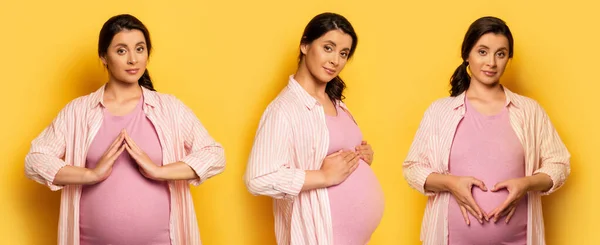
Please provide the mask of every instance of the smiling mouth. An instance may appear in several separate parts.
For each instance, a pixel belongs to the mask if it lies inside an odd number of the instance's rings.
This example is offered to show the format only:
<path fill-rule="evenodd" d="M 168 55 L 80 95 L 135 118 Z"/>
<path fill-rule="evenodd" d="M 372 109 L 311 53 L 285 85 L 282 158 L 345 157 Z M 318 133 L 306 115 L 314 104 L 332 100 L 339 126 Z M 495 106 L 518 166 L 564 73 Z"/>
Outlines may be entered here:
<path fill-rule="evenodd" d="M 326 71 L 328 73 L 333 74 L 337 71 L 324 67 L 323 67 Z"/>

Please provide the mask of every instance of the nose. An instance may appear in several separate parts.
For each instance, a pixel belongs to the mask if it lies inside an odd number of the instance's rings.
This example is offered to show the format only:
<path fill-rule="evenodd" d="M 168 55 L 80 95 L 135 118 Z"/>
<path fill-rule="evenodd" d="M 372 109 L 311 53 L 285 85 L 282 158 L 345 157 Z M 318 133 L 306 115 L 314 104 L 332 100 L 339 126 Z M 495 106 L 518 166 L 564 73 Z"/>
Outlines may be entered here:
<path fill-rule="evenodd" d="M 339 59 L 340 59 L 338 55 L 336 54 L 335 53 L 331 59 L 330 58 L 330 63 L 335 67 L 337 67 L 339 63 Z"/>
<path fill-rule="evenodd" d="M 127 63 L 130 65 L 138 64 L 137 63 L 137 57 L 136 59 L 135 54 L 131 54 L 131 52 L 128 57 Z"/>
<path fill-rule="evenodd" d="M 495 67 L 497 62 L 496 61 L 496 55 L 490 55 L 490 58 L 488 60 L 488 65 L 491 67 Z"/>

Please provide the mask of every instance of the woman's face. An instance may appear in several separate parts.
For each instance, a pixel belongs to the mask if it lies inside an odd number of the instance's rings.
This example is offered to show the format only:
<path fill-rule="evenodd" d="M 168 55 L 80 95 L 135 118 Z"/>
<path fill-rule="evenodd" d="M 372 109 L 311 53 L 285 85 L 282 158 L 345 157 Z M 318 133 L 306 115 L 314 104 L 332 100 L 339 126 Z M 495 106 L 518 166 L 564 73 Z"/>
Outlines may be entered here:
<path fill-rule="evenodd" d="M 348 60 L 350 53 L 353 40 L 351 36 L 340 30 L 331 30 L 309 44 L 301 44 L 301 51 L 303 55 L 304 63 L 312 76 L 319 82 L 326 83 L 338 76 L 345 66 Z"/>
<path fill-rule="evenodd" d="M 471 83 L 481 83 L 487 85 L 491 85 L 499 82 L 500 77 L 502 76 L 509 59 L 509 48 L 508 39 L 503 34 L 487 33 L 480 38 L 473 47 L 470 52 L 467 61 L 469 65 L 469 69 L 471 74 Z"/>
<path fill-rule="evenodd" d="M 114 36 L 108 49 L 105 56 L 101 57 L 102 61 L 108 69 L 111 80 L 127 83 L 138 83 L 138 81 L 145 71 L 148 59 L 148 54 L 145 37 L 141 31 L 137 30 L 123 30 Z"/>

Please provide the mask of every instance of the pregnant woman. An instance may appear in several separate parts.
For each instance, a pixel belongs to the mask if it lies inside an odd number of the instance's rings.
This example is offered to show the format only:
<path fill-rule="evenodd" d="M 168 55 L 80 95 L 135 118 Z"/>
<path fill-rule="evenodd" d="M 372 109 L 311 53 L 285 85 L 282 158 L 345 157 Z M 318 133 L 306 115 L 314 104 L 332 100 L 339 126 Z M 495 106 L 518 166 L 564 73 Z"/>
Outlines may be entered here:
<path fill-rule="evenodd" d="M 222 172 L 225 166 L 225 159 L 223 147 L 212 138 L 192 111 L 174 96 L 156 92 L 147 68 L 152 45 L 148 29 L 140 20 L 133 16 L 125 14 L 110 17 L 99 32 L 98 54 L 108 73 L 108 82 L 93 93 L 77 98 L 64 107 L 54 120 L 32 143 L 25 160 L 25 172 L 27 177 L 47 186 L 53 191 L 62 190 L 57 245 L 131 244 L 172 245 L 201 244 L 190 185 L 197 185 Z"/>
<path fill-rule="evenodd" d="M 422 225 L 421 241 L 426 245 L 535 244 L 545 244 L 541 197 L 555 191 L 563 185 L 570 172 L 569 153 L 552 125 L 548 116 L 536 101 L 514 93 L 499 83 L 507 64 L 513 55 L 513 37 L 505 22 L 495 17 L 483 17 L 471 24 L 464 38 L 461 52 L 463 61 L 451 77 L 451 96 L 434 102 L 426 111 L 403 166 L 405 178 L 411 186 L 429 197 Z"/>
<path fill-rule="evenodd" d="M 323 13 L 313 18 L 306 27 L 300 42 L 299 66 L 295 75 L 290 76 L 288 84 L 267 108 L 262 117 L 249 160 L 245 178 L 248 189 L 253 194 L 274 197 L 275 229 L 277 243 L 281 245 L 291 244 L 296 245 L 363 245 L 367 243 L 379 223 L 383 213 L 383 193 L 380 185 L 370 166 L 373 160 L 373 152 L 370 145 L 363 139 L 361 132 L 349 111 L 342 101 L 345 84 L 338 75 L 352 56 L 357 46 L 357 37 L 351 24 L 341 15 L 330 13 Z"/>

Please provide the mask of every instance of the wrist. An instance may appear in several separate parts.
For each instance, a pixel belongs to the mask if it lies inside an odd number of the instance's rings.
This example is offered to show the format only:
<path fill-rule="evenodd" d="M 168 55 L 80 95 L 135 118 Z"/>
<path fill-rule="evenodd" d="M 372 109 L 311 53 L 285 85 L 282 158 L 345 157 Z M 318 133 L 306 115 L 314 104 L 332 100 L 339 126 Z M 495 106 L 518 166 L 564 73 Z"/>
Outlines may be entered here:
<path fill-rule="evenodd" d="M 452 191 L 456 182 L 459 177 L 452 175 L 447 174 L 443 174 L 442 177 L 442 185 L 443 191 L 450 192 Z"/>
<path fill-rule="evenodd" d="M 327 172 L 323 170 L 318 170 L 320 171 L 316 171 L 319 185 L 324 187 L 325 188 L 326 188 L 335 184 L 333 182 L 329 177 L 327 174 Z"/>
<path fill-rule="evenodd" d="M 166 179 L 165 168 L 164 168 L 161 166 L 155 166 L 157 167 L 153 167 L 150 171 L 150 173 L 149 173 L 151 178 L 157 180 L 164 180 Z"/>
<path fill-rule="evenodd" d="M 532 177 L 534 176 L 527 176 L 523 178 L 523 181 L 525 185 L 525 189 L 527 192 L 532 191 L 533 187 L 535 184 Z"/>
<path fill-rule="evenodd" d="M 94 170 L 86 168 L 86 171 L 84 172 L 83 179 L 84 184 L 90 185 L 95 184 L 101 181 L 101 178 Z"/>

